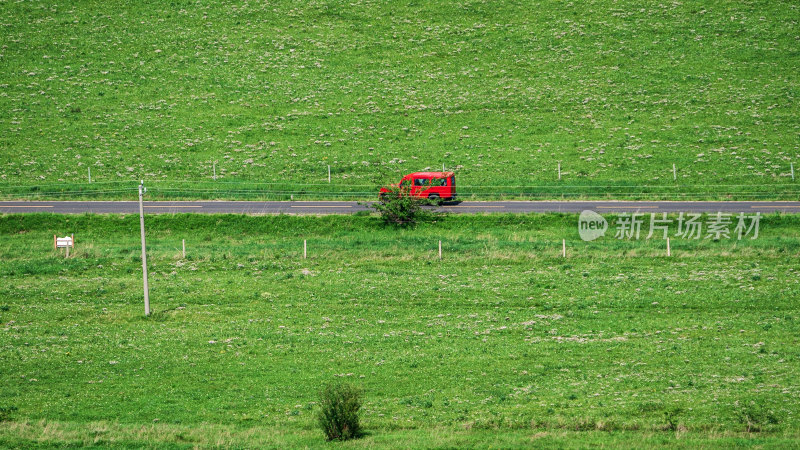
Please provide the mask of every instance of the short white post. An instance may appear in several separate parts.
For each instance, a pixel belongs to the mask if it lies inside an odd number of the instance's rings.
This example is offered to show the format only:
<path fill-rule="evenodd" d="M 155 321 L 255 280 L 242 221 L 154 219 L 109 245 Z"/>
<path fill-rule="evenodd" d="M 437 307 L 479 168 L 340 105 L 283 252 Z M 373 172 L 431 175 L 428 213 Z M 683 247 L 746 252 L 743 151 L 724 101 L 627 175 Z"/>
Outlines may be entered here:
<path fill-rule="evenodd" d="M 69 258 L 69 251 L 70 247 L 68 244 L 66 247 L 66 251 L 65 258 Z"/>
<path fill-rule="evenodd" d="M 666 241 L 667 249 L 667 255 L 668 257 L 672 255 L 671 254 L 670 240 L 668 236 Z"/>
<path fill-rule="evenodd" d="M 791 161 L 790 163 L 791 177 L 794 182 L 795 178 L 793 164 Z"/>
<path fill-rule="evenodd" d="M 216 181 L 216 162 L 214 162 L 213 165 L 213 180 Z"/>
<path fill-rule="evenodd" d="M 185 239 L 183 239 L 182 242 L 182 257 L 184 260 L 186 256 L 185 243 Z"/>
<path fill-rule="evenodd" d="M 88 169 L 88 182 L 90 183 L 92 182 L 91 177 L 91 169 L 90 167 L 86 168 Z"/>
<path fill-rule="evenodd" d="M 331 169 L 329 164 L 328 167 L 328 183 L 331 183 Z"/>
<path fill-rule="evenodd" d="M 559 160 L 558 165 L 558 178 L 560 181 L 561 177 L 561 164 Z"/>
<path fill-rule="evenodd" d="M 441 240 L 439 240 L 438 246 L 439 256 L 440 261 L 442 258 L 442 244 Z"/>
<path fill-rule="evenodd" d="M 673 179 L 676 180 L 677 180 L 676 167 L 676 166 L 673 162 Z"/>
<path fill-rule="evenodd" d="M 566 258 L 566 248 L 565 239 L 562 239 L 562 257 Z"/>
<path fill-rule="evenodd" d="M 442 166 L 442 172 L 445 172 L 445 163 L 443 163 Z"/>
<path fill-rule="evenodd" d="M 303 249 L 303 258 L 306 259 L 307 259 L 307 242 L 304 238 Z"/>

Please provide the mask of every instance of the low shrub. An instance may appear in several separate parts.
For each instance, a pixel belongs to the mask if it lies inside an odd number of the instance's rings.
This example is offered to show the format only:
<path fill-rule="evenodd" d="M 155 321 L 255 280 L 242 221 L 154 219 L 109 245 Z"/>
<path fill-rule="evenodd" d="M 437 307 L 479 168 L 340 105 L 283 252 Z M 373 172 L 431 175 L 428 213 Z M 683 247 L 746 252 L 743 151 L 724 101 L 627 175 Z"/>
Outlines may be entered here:
<path fill-rule="evenodd" d="M 320 401 L 321 409 L 318 415 L 318 422 L 328 440 L 346 440 L 359 437 L 361 433 L 358 414 L 361 404 L 361 391 L 350 384 L 340 383 L 327 385 L 320 393 Z"/>
<path fill-rule="evenodd" d="M 12 415 L 17 411 L 17 407 L 13 406 L 3 406 L 5 407 L 0 407 L 0 422 L 4 422 L 11 421 L 12 419 Z"/>
<path fill-rule="evenodd" d="M 746 431 L 751 433 L 763 431 L 768 425 L 774 425 L 779 423 L 778 417 L 772 410 L 765 406 L 752 401 L 740 406 L 736 412 L 737 420 L 745 426 Z"/>
<path fill-rule="evenodd" d="M 422 206 L 431 204 L 431 201 L 425 198 L 411 196 L 408 188 L 400 188 L 392 186 L 387 186 L 388 192 L 382 193 L 379 197 L 379 201 L 375 202 L 371 205 L 379 214 L 384 223 L 397 226 L 408 226 L 412 225 L 435 218 L 438 214 L 422 208 Z"/>
<path fill-rule="evenodd" d="M 679 417 L 683 411 L 681 408 L 670 408 L 663 412 L 665 422 L 666 422 L 665 428 L 669 431 L 677 431 L 680 425 L 679 422 Z"/>

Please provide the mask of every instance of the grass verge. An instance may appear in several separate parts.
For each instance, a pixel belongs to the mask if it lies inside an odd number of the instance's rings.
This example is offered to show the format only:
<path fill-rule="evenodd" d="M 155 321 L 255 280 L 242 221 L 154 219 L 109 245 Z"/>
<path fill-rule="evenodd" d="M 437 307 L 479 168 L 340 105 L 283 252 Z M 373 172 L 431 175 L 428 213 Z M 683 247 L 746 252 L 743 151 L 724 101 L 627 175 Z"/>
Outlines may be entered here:
<path fill-rule="evenodd" d="M 508 444 L 562 445 L 663 445 L 786 444 L 797 440 L 798 312 L 795 300 L 800 293 L 798 218 L 792 215 L 766 216 L 758 240 L 673 240 L 674 257 L 667 258 L 661 241 L 578 240 L 575 215 L 509 215 L 451 216 L 404 231 L 381 227 L 378 218 L 361 216 L 242 216 L 160 215 L 147 217 L 153 317 L 143 318 L 137 216 L 62 216 L 38 214 L 0 216 L 0 365 L 0 405 L 6 412 L 0 430 L 6 445 L 112 444 L 183 445 L 175 436 L 183 434 L 189 447 L 220 439 L 220 445 L 315 445 L 325 440 L 314 424 L 318 388 L 333 380 L 346 380 L 364 390 L 363 425 L 370 436 L 351 445 L 388 445 L 407 438 L 412 446 Z M 52 249 L 52 234 L 75 233 L 78 248 L 68 259 Z M 568 258 L 560 258 L 560 239 L 569 239 Z M 308 240 L 309 259 L 302 258 L 302 239 Z M 443 260 L 437 256 L 437 240 L 444 241 Z M 181 256 L 180 240 L 187 239 L 187 258 Z"/>

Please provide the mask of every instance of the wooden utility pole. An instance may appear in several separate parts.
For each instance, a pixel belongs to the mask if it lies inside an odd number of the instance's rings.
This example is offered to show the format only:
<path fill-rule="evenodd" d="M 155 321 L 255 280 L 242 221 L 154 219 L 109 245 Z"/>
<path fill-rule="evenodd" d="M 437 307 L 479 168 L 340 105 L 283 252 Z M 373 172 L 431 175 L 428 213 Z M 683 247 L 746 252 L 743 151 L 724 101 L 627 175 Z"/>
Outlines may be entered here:
<path fill-rule="evenodd" d="M 143 280 L 145 315 L 149 316 L 151 312 L 150 310 L 149 293 L 148 278 L 146 254 L 145 229 L 144 226 L 143 199 L 143 194 L 146 190 L 143 185 L 143 179 L 139 187 L 139 202 L 140 224 L 142 255 Z"/>

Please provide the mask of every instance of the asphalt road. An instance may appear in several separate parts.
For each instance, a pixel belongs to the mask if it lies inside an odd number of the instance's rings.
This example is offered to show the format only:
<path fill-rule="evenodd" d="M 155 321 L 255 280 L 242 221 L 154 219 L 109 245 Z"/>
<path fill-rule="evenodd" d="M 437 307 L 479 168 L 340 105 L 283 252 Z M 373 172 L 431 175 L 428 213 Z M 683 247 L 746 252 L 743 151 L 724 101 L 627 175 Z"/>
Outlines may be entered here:
<path fill-rule="evenodd" d="M 599 213 L 640 212 L 687 212 L 723 213 L 754 212 L 768 213 L 773 212 L 800 213 L 800 202 L 679 202 L 657 201 L 490 201 L 484 202 L 467 201 L 442 205 L 440 210 L 456 213 L 515 213 L 580 212 L 584 210 L 592 210 Z M 235 201 L 165 201 L 161 202 L 144 202 L 146 213 L 203 213 L 210 214 L 221 213 L 266 214 L 349 214 L 369 209 L 366 205 L 348 201 L 295 201 L 291 202 Z M 20 213 L 43 212 L 67 214 L 94 213 L 98 214 L 115 213 L 138 213 L 138 202 L 122 201 L 8 201 L 0 203 L 0 213 Z"/>

